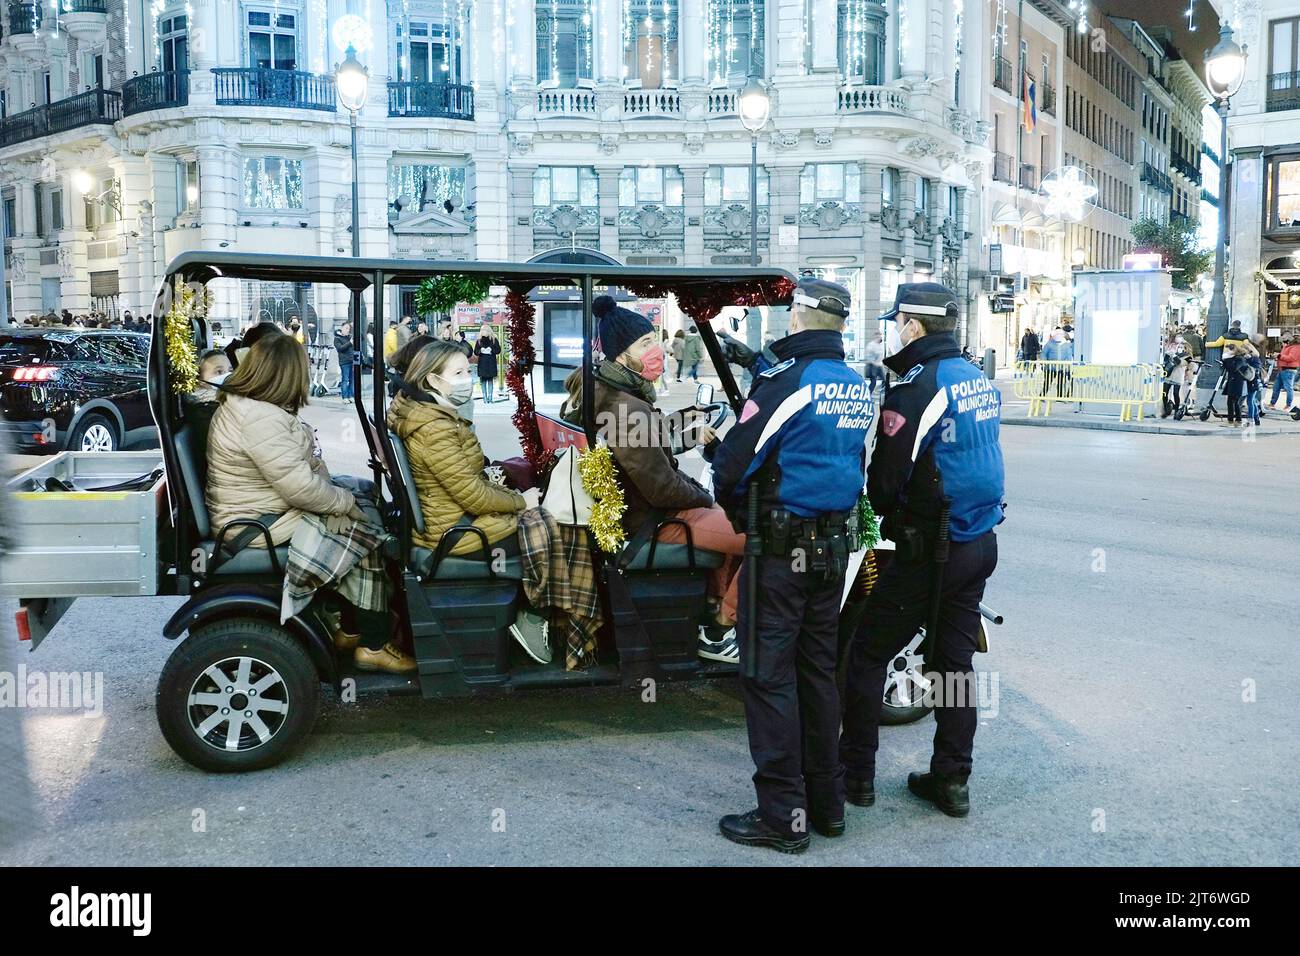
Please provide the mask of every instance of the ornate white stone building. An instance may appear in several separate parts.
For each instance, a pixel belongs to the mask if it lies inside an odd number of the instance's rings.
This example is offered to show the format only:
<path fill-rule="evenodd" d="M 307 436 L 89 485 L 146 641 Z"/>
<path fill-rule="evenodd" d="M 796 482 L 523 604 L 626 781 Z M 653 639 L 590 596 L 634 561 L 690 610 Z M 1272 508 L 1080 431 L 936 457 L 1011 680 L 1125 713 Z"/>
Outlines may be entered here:
<path fill-rule="evenodd" d="M 990 70 L 984 55 L 989 4 L 969 0 L 484 0 L 46 0 L 9 4 L 0 50 L 0 160 L 12 311 L 21 316 L 51 308 L 147 309 L 167 261 L 190 248 L 346 256 L 351 248 L 349 117 L 337 104 L 331 71 L 342 57 L 335 26 L 348 24 L 370 74 L 369 99 L 359 115 L 360 240 L 362 255 L 524 260 L 549 249 L 586 246 L 628 264 L 748 264 L 750 135 L 738 120 L 736 92 L 750 75 L 762 76 L 772 92 L 772 117 L 758 138 L 760 256 L 762 263 L 832 275 L 854 287 L 858 337 L 899 280 L 944 277 L 972 307 L 981 290 L 967 278 L 981 242 L 982 186 L 991 159 L 981 110 Z M 320 289 L 225 289 L 217 306 L 235 322 L 289 303 L 316 309 L 327 328 L 342 302 Z"/>
<path fill-rule="evenodd" d="M 1222 13 L 1235 32 L 1234 39 L 1247 49 L 1246 74 L 1240 90 L 1230 101 L 1227 206 L 1230 257 L 1229 314 L 1251 330 L 1281 329 L 1285 335 L 1300 330 L 1300 45 L 1300 5 L 1294 0 L 1223 0 Z"/>

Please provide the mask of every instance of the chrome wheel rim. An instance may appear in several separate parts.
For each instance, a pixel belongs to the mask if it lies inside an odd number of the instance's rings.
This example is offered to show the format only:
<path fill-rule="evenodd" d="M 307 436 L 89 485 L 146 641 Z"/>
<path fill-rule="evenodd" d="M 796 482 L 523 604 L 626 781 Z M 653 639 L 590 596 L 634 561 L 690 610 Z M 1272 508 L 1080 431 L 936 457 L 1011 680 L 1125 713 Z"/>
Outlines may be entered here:
<path fill-rule="evenodd" d="M 113 435 L 108 426 L 99 422 L 95 422 L 88 427 L 83 434 L 81 442 L 81 450 L 87 452 L 113 451 Z"/>
<path fill-rule="evenodd" d="M 887 671 L 884 693 L 884 704 L 889 707 L 906 708 L 922 706 L 931 681 L 923 675 L 924 664 L 919 652 L 924 635 L 923 630 L 913 638 L 911 642 L 890 661 Z"/>
<path fill-rule="evenodd" d="M 274 667 L 258 659 L 241 656 L 222 660 L 207 667 L 193 683 L 187 698 L 187 710 L 192 730 L 206 745 L 225 752 L 245 752 L 265 745 L 283 728 L 289 712 L 289 696 L 286 682 Z"/>

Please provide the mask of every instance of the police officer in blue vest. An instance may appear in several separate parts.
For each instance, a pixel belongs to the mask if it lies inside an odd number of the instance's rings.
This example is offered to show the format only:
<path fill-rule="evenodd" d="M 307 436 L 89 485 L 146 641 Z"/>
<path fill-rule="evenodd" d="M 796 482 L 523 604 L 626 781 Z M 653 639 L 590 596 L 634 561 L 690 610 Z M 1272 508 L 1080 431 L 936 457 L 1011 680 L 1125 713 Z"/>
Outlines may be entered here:
<path fill-rule="evenodd" d="M 756 674 L 741 678 L 759 808 L 720 819 L 721 834 L 732 841 L 797 854 L 810 844 L 809 827 L 830 838 L 844 833 L 844 787 L 837 750 L 840 716 L 836 671 L 838 619 L 852 534 L 850 517 L 862 492 L 866 437 L 874 415 L 874 402 L 865 381 L 845 364 L 841 331 L 849 314 L 850 294 L 842 285 L 804 277 L 794 291 L 789 335 L 764 350 L 767 359 L 748 354 L 758 373 L 736 425 L 721 443 L 706 451 L 713 463 L 715 496 L 739 528 L 746 528 L 750 487 L 757 491 L 762 550 L 742 564 L 737 635 L 742 635 L 741 674 L 753 663 Z M 746 596 L 751 574 L 757 576 L 755 661 L 744 639 L 751 621 Z"/>
<path fill-rule="evenodd" d="M 982 634 L 979 604 L 998 557 L 994 527 L 1003 520 L 1004 469 L 999 440 L 1000 393 L 981 371 L 963 358 L 954 335 L 959 312 L 955 294 L 939 283 L 900 284 L 893 309 L 881 318 L 895 321 L 902 348 L 884 361 L 897 378 L 884 399 L 866 485 L 870 502 L 882 521 L 882 532 L 898 549 L 868 598 L 861 623 L 849 649 L 841 752 L 848 801 L 863 807 L 874 804 L 874 773 L 887 665 L 929 621 L 938 621 L 937 633 L 927 635 L 926 676 L 938 680 L 935 713 L 937 726 L 929 772 L 909 774 L 909 790 L 953 817 L 969 813 L 968 780 L 977 721 L 972 662 Z"/>

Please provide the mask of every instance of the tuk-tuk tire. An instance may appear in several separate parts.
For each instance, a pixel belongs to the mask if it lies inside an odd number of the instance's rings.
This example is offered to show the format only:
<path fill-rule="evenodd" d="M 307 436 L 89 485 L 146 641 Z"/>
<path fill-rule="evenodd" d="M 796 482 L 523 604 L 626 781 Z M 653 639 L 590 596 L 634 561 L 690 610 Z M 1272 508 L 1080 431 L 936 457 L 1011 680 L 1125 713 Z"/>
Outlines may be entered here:
<path fill-rule="evenodd" d="M 320 677 L 306 650 L 294 636 L 275 624 L 255 617 L 232 617 L 204 623 L 191 630 L 188 637 L 173 651 L 163 668 L 156 691 L 156 713 L 161 733 L 177 755 L 200 770 L 223 773 L 252 771 L 271 767 L 288 757 L 310 734 L 319 711 Z M 190 721 L 188 700 L 191 687 L 207 668 L 227 658 L 249 655 L 275 669 L 285 684 L 290 709 L 282 724 L 266 742 L 245 751 L 227 751 L 218 749 L 200 739 Z"/>

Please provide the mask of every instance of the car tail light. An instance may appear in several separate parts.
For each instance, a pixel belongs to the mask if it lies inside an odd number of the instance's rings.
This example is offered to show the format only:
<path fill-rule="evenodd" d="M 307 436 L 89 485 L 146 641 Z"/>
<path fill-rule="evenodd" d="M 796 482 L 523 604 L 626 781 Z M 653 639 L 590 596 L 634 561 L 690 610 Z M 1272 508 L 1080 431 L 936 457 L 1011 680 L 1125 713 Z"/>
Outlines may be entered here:
<path fill-rule="evenodd" d="M 59 372 L 56 367 L 38 365 L 18 368 L 14 370 L 13 377 L 14 381 L 49 381 Z"/>
<path fill-rule="evenodd" d="M 19 640 L 25 642 L 31 642 L 31 634 L 27 608 L 22 608 L 15 613 L 16 628 Z"/>

